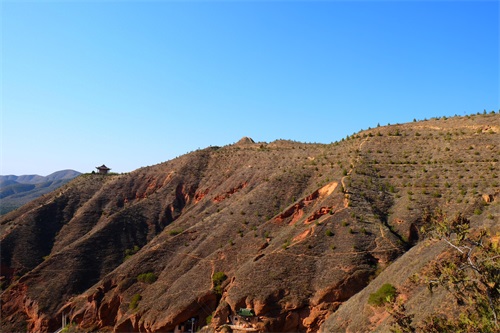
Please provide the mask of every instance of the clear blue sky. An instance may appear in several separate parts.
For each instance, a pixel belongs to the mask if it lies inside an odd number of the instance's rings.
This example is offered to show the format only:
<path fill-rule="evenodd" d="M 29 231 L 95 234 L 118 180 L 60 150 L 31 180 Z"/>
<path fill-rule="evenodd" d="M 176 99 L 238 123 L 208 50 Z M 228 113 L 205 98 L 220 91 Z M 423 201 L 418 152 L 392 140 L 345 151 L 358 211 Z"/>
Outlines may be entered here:
<path fill-rule="evenodd" d="M 365 128 L 439 116 L 461 115 L 500 109 L 499 84 L 499 1 L 136 1 L 5 1 L 1 3 L 1 115 L 1 174 L 48 174 L 57 170 L 71 168 L 85 173 L 104 163 L 117 172 L 125 172 L 171 159 L 187 152 L 212 145 L 227 145 L 247 135 L 258 141 L 271 141 L 282 138 L 308 142 L 330 143 Z"/>

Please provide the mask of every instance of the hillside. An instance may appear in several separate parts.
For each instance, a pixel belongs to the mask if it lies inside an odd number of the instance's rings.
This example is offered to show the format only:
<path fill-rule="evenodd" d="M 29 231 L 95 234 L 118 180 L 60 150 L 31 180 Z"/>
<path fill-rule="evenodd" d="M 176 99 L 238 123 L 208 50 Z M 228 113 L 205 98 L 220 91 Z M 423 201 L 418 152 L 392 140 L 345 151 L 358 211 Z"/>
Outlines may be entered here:
<path fill-rule="evenodd" d="M 425 240 L 419 229 L 428 223 L 427 216 L 437 208 L 451 216 L 459 212 L 473 221 L 473 228 L 486 227 L 496 236 L 499 219 L 498 157 L 500 153 L 500 113 L 462 117 L 444 118 L 368 129 L 333 144 L 309 144 L 281 140 L 270 143 L 255 143 L 247 137 L 233 145 L 198 150 L 167 162 L 122 175 L 82 175 L 60 188 L 2 217 L 0 221 L 2 277 L 2 331 L 52 332 L 61 326 L 61 315 L 67 315 L 74 331 L 168 332 L 194 318 L 198 327 L 210 321 L 210 329 L 232 331 L 225 323 L 241 308 L 250 308 L 257 315 L 251 319 L 258 331 L 280 332 L 387 331 L 392 319 L 386 310 L 367 305 L 367 298 L 385 282 L 392 283 L 408 297 L 408 311 L 432 310 L 446 303 L 446 291 L 439 290 L 437 299 L 425 292 L 425 286 L 409 284 L 408 278 L 421 271 L 446 248 L 442 242 Z M 424 315 L 414 319 L 425 321 Z"/>
<path fill-rule="evenodd" d="M 26 175 L 18 176 L 12 175 L 4 176 L 0 176 L 0 216 L 18 208 L 32 200 L 52 191 L 65 184 L 70 180 L 81 174 L 79 172 L 72 170 L 62 170 L 53 173 L 47 176 L 31 175 Z"/>

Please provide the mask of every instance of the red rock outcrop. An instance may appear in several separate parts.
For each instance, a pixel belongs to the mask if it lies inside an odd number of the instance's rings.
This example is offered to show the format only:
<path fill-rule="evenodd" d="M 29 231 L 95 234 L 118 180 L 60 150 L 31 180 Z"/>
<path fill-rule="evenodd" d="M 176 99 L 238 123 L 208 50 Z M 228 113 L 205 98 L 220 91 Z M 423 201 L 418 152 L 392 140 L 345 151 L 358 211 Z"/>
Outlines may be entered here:
<path fill-rule="evenodd" d="M 230 197 L 242 189 L 248 186 L 248 182 L 245 182 L 237 186 L 222 194 L 218 195 L 213 198 L 213 202 L 218 203 Z"/>

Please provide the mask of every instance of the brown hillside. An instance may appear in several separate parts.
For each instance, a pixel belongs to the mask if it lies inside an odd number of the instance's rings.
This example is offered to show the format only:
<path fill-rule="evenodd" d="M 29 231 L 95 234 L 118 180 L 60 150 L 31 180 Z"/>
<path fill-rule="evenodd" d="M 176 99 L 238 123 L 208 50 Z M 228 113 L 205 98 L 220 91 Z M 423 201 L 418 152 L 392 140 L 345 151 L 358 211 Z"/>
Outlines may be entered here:
<path fill-rule="evenodd" d="M 262 331 L 289 332 L 316 332 L 337 309 L 354 295 L 382 277 L 393 266 L 419 249 L 419 244 L 403 256 L 421 237 L 418 231 L 426 213 L 438 207 L 449 213 L 461 212 L 472 217 L 477 209 L 484 210 L 485 197 L 494 220 L 498 221 L 498 164 L 500 152 L 500 114 L 465 116 L 368 129 L 332 145 L 308 144 L 282 140 L 267 144 L 245 138 L 235 145 L 200 150 L 161 164 L 122 175 L 83 175 L 62 188 L 2 217 L 0 221 L 2 276 L 2 331 L 53 332 L 61 325 L 61 314 L 68 314 L 80 331 L 168 332 L 193 317 L 201 324 L 212 315 L 211 327 L 219 330 L 239 308 L 252 308 L 259 319 L 255 326 Z M 326 331 L 335 325 L 328 319 Z"/>

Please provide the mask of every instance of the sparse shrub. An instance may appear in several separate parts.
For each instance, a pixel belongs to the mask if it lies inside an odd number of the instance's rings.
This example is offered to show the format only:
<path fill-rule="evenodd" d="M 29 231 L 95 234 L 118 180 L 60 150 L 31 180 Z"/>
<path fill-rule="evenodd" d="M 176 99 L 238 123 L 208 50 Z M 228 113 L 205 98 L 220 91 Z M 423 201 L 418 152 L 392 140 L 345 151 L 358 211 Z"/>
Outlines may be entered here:
<path fill-rule="evenodd" d="M 224 272 L 220 271 L 219 272 L 215 272 L 212 277 L 212 280 L 214 285 L 213 289 L 216 294 L 218 295 L 222 295 L 222 283 L 227 279 L 227 275 Z"/>
<path fill-rule="evenodd" d="M 139 246 L 135 245 L 134 246 L 132 249 L 126 249 L 124 253 L 125 255 L 124 260 L 126 260 L 128 259 L 135 254 L 140 250 Z"/>
<path fill-rule="evenodd" d="M 221 271 L 217 271 L 219 272 L 215 272 L 212 277 L 212 282 L 213 280 L 214 284 L 220 284 L 227 279 L 227 275 L 223 272 Z"/>
<path fill-rule="evenodd" d="M 461 215 L 449 219 L 442 211 L 438 210 L 430 220 L 431 224 L 427 226 L 428 231 L 423 230 L 430 238 L 444 240 L 449 246 L 447 259 L 436 261 L 423 279 L 431 293 L 437 285 L 446 288 L 455 299 L 457 304 L 462 304 L 461 314 L 457 317 L 443 312 L 433 314 L 424 320 L 423 332 L 498 332 L 497 314 L 500 309 L 500 304 L 498 294 L 498 285 L 500 264 L 498 260 L 499 251 L 498 246 L 482 241 L 490 237 L 486 229 L 479 232 L 471 232 L 469 220 Z"/>
<path fill-rule="evenodd" d="M 152 272 L 146 272 L 148 273 L 143 273 L 138 275 L 136 279 L 140 282 L 151 284 L 153 283 L 157 280 L 157 276 Z"/>
<path fill-rule="evenodd" d="M 183 231 L 184 230 L 180 228 L 178 229 L 174 229 L 169 231 L 169 235 L 174 236 L 175 236 L 182 233 Z"/>
<path fill-rule="evenodd" d="M 482 210 L 480 208 L 476 208 L 474 211 L 474 214 L 477 215 L 481 215 L 482 214 Z"/>
<path fill-rule="evenodd" d="M 64 333 L 77 332 L 77 324 L 73 322 L 68 324 L 59 332 Z"/>
<path fill-rule="evenodd" d="M 134 294 L 131 299 L 130 303 L 129 304 L 129 309 L 132 310 L 136 309 L 140 300 L 142 299 L 142 296 L 139 294 Z"/>
<path fill-rule="evenodd" d="M 333 236 L 334 234 L 329 228 L 327 231 L 326 229 L 325 235 L 329 237 Z"/>
<path fill-rule="evenodd" d="M 394 299 L 397 293 L 396 288 L 391 284 L 386 283 L 379 288 L 377 292 L 370 294 L 368 301 L 369 304 L 372 305 L 376 306 L 380 306 L 388 302 L 392 302 Z"/>

